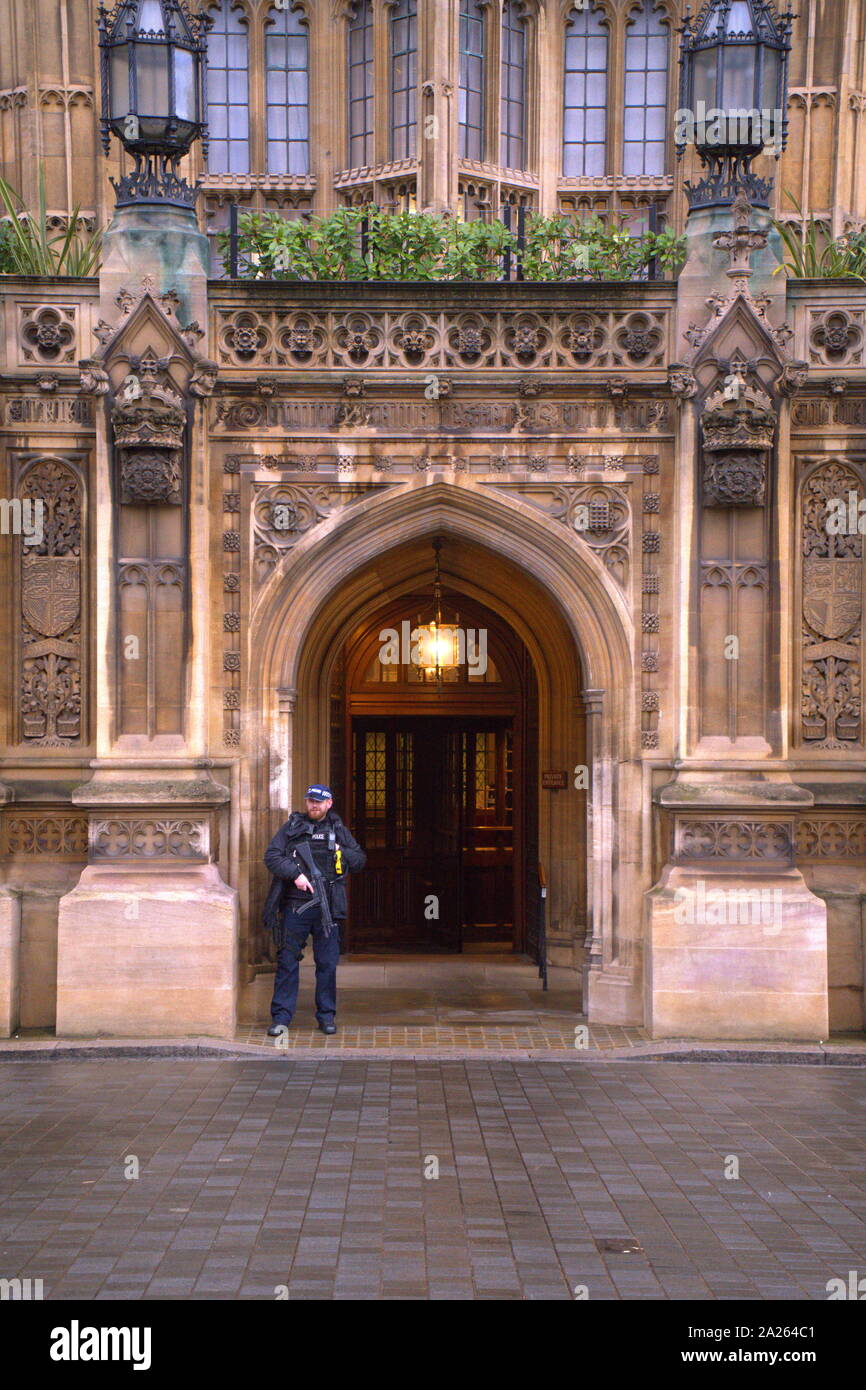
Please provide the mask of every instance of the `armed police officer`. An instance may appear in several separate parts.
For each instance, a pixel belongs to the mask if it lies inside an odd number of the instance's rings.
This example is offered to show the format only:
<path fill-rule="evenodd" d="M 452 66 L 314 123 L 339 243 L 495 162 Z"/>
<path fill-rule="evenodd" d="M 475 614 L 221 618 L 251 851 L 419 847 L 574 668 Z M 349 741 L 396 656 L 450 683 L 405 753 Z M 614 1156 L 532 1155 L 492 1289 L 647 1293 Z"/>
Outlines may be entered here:
<path fill-rule="evenodd" d="M 315 969 L 315 993 L 316 1015 L 320 1030 L 327 1035 L 336 1034 L 336 973 L 340 949 L 340 924 L 347 912 L 345 876 L 362 869 L 367 861 L 364 853 L 333 808 L 333 797 L 330 787 L 317 783 L 307 788 L 304 813 L 294 812 L 273 838 L 263 859 L 273 878 L 264 911 L 264 925 L 273 932 L 278 951 L 269 1036 L 280 1036 L 291 1022 L 296 1008 L 299 982 L 299 965 L 308 935 L 312 934 Z"/>

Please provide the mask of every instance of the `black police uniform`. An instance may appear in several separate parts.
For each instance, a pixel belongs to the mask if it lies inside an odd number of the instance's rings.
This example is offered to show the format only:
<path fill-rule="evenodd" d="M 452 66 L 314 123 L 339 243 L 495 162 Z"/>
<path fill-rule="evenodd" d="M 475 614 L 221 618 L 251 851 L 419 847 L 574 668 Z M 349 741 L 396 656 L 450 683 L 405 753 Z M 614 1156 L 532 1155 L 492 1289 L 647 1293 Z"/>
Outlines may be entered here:
<path fill-rule="evenodd" d="M 333 1023 L 336 1010 L 336 972 L 340 950 L 340 924 L 347 912 L 345 875 L 361 870 L 367 861 L 364 853 L 333 808 L 318 822 L 303 813 L 295 812 L 273 838 L 263 859 L 273 878 L 264 913 L 265 926 L 273 931 L 278 950 L 271 1014 L 273 1024 L 289 1024 L 295 1014 L 299 984 L 299 965 L 308 934 L 312 933 L 316 978 L 316 1017 L 320 1025 Z M 308 841 L 316 867 L 325 878 L 334 929 L 328 934 L 318 905 L 309 905 L 301 915 L 296 909 L 310 903 L 310 892 L 295 886 L 295 880 L 306 871 L 295 850 L 300 842 Z"/>

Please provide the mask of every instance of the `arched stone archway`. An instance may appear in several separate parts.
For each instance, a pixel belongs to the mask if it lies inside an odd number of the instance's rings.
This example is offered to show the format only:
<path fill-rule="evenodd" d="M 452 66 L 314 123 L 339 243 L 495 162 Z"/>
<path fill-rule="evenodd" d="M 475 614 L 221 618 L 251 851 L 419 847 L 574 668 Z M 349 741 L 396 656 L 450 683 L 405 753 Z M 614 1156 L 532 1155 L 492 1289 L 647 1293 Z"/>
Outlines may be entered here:
<path fill-rule="evenodd" d="M 337 512 L 306 534 L 274 570 L 260 591 L 250 618 L 247 707 L 256 714 L 249 736 L 251 786 L 246 834 L 254 884 L 264 843 L 329 755 L 328 695 L 332 669 L 346 625 L 364 620 L 386 601 L 417 589 L 430 579 L 429 539 L 436 533 L 446 539 L 450 583 L 500 615 L 523 641 L 535 666 L 539 695 L 539 767 L 569 772 L 566 790 L 539 793 L 539 843 L 550 881 L 551 920 L 567 927 L 575 877 L 573 858 L 579 799 L 573 783 L 574 768 L 586 759 L 590 784 L 587 832 L 588 926 L 574 942 L 569 963 L 582 973 L 585 1009 L 601 1021 L 642 1022 L 639 972 L 641 829 L 634 679 L 627 602 L 601 561 L 564 528 L 552 525 L 533 506 L 467 479 L 459 486 L 423 478 L 413 483 L 371 490 L 370 495 Z M 574 736 L 585 715 L 588 734 L 585 752 Z"/>

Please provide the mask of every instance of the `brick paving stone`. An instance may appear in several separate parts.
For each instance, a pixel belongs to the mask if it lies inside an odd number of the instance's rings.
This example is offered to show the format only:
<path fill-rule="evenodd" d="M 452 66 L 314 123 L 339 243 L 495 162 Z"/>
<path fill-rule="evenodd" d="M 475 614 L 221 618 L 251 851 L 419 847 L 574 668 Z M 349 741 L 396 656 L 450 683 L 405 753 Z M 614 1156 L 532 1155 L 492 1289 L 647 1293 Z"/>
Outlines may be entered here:
<path fill-rule="evenodd" d="M 337 1058 L 75 1058 L 17 1061 L 0 1069 L 0 1277 L 42 1277 L 48 1299 L 274 1299 L 277 1286 L 286 1285 L 291 1299 L 562 1300 L 585 1284 L 591 1299 L 824 1299 L 827 1280 L 866 1267 L 866 1118 L 860 1074 L 853 1068 L 595 1060 L 447 1059 L 343 1057 Z M 642 1250 L 629 1255 L 598 1247 L 617 1238 L 636 1240 Z M 141 1163 L 138 1181 L 123 1178 L 123 1156 L 133 1152 Z M 738 1156 L 740 1177 L 725 1179 L 725 1156 Z M 424 1177 L 430 1155 L 439 1158 L 439 1179 Z"/>

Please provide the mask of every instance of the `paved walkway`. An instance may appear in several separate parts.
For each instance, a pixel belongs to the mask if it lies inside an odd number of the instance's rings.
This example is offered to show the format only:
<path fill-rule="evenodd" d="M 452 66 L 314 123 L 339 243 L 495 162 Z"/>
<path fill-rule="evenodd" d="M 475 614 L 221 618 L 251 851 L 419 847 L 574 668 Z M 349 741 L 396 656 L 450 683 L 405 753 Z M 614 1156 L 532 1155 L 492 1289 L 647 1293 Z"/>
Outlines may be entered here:
<path fill-rule="evenodd" d="M 370 1061 L 342 1056 L 326 1060 L 12 1060 L 0 1068 L 0 1278 L 42 1278 L 47 1299 L 274 1299 L 284 1288 L 291 1299 L 573 1299 L 726 1299 L 826 1299 L 828 1280 L 866 1274 L 866 1098 L 862 1074 L 852 1069 L 619 1062 L 401 1061 Z"/>
<path fill-rule="evenodd" d="M 559 968 L 549 971 L 549 989 L 543 992 L 535 966 L 514 955 L 383 957 L 344 958 L 339 969 L 338 1034 L 327 1038 L 314 1026 L 314 972 L 308 952 L 301 968 L 301 986 L 297 1014 L 287 1034 L 276 1041 L 267 1037 L 273 975 L 261 974 L 245 997 L 251 1018 L 241 1023 L 232 1044 L 211 1039 L 141 1039 L 63 1040 L 46 1030 L 29 1030 L 13 1040 L 0 1040 L 0 1056 L 28 1050 L 67 1054 L 97 1049 L 103 1053 L 150 1050 L 193 1053 L 196 1049 L 260 1056 L 265 1050 L 296 1058 L 362 1055 L 367 1058 L 466 1059 L 474 1056 L 537 1059 L 680 1057 L 742 1060 L 772 1058 L 796 1062 L 866 1064 L 866 1035 L 835 1036 L 823 1044 L 714 1042 L 652 1039 L 644 1028 L 591 1023 L 578 1012 L 574 973 Z"/>

